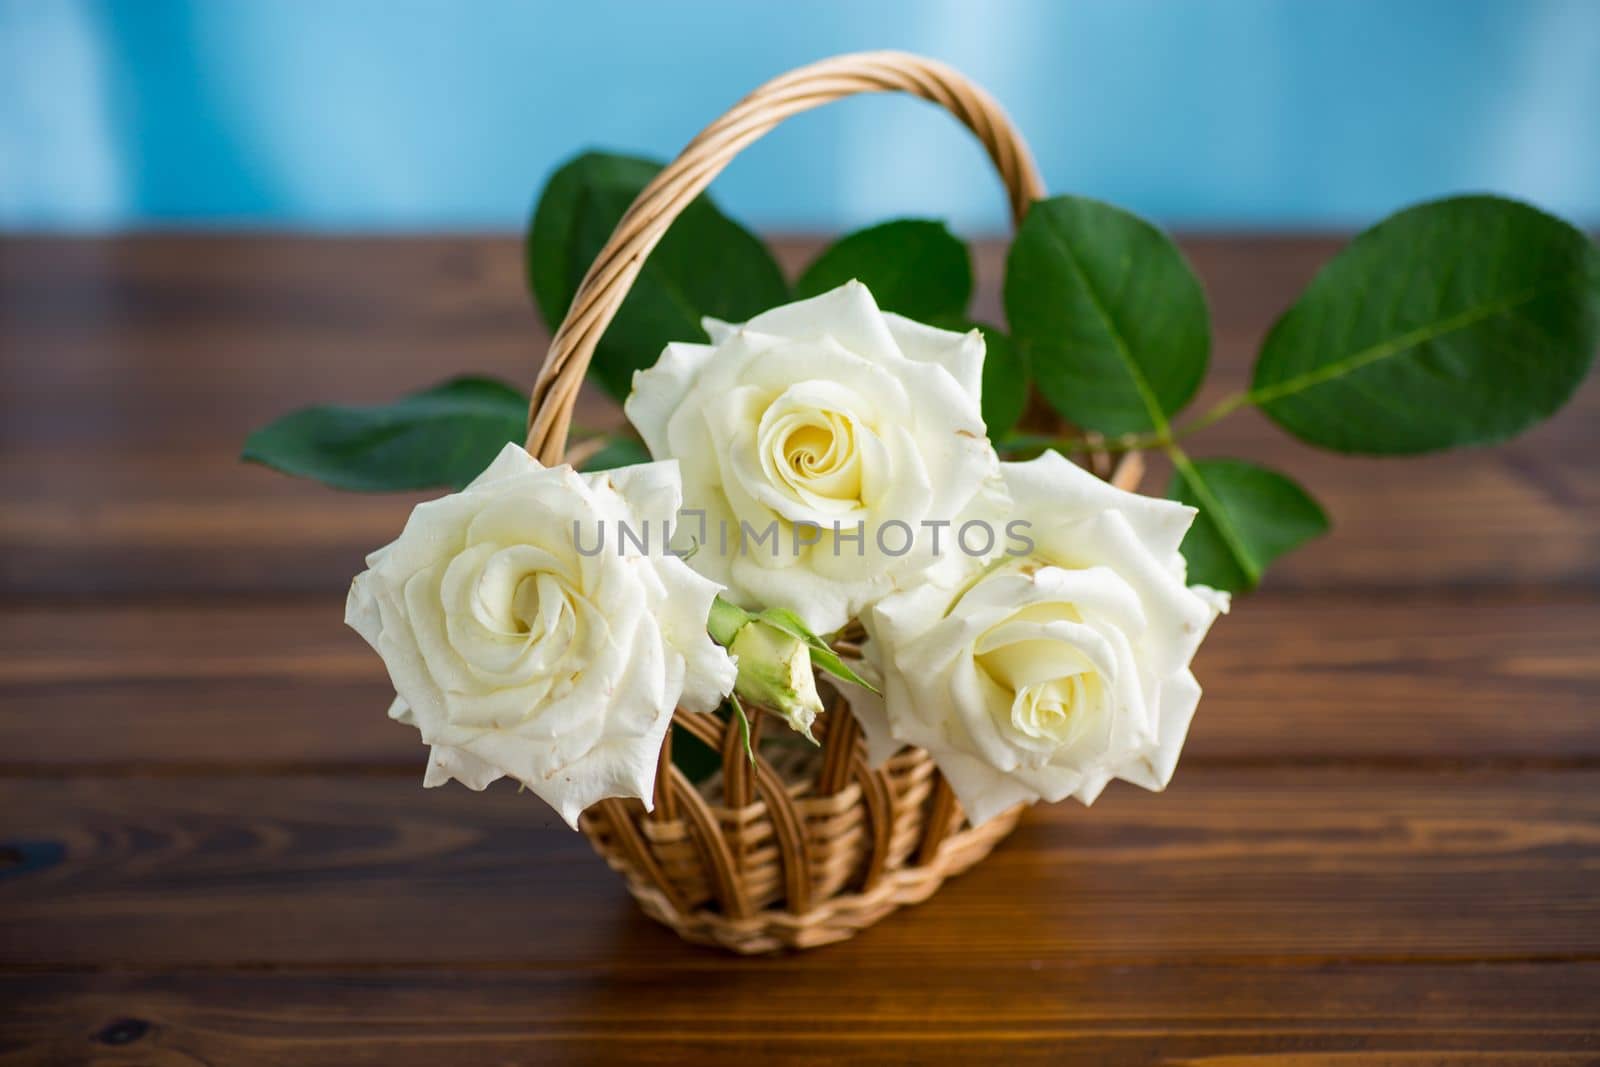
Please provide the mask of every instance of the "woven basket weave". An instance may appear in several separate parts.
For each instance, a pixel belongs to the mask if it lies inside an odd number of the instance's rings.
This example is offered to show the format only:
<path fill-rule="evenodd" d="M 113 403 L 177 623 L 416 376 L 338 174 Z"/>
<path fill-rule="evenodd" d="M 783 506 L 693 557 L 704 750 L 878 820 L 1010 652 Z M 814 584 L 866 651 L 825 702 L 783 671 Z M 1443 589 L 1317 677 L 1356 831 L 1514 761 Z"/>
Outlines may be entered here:
<path fill-rule="evenodd" d="M 740 730 L 717 716 L 676 710 L 660 759 L 652 813 L 637 801 L 605 800 L 585 811 L 580 827 L 608 863 L 622 874 L 645 911 L 687 939 L 749 953 L 816 946 L 848 938 L 902 905 L 921 902 L 949 877 L 977 863 L 1015 826 L 1020 808 L 972 829 L 927 753 L 908 746 L 877 769 L 868 765 L 859 726 L 836 696 L 817 724 L 821 748 L 761 745 L 766 712 L 750 709 L 755 762 L 748 761 Z M 640 193 L 588 270 L 552 343 L 532 392 L 527 448 L 547 466 L 562 461 L 574 402 L 596 345 L 621 304 L 645 259 L 682 209 L 703 191 L 737 153 L 789 116 L 856 93 L 905 92 L 939 104 L 966 125 L 985 147 L 1005 186 L 1015 223 L 1044 192 L 1031 156 L 1008 118 L 985 92 L 943 64 L 903 53 L 877 52 L 838 57 L 797 69 L 758 88 L 700 134 Z M 696 787 L 671 761 L 673 744 L 704 744 L 721 757 L 721 771 Z M 1137 481 L 1137 471 L 1125 464 L 1112 481 Z M 787 727 L 774 719 L 771 734 L 787 734 Z"/>

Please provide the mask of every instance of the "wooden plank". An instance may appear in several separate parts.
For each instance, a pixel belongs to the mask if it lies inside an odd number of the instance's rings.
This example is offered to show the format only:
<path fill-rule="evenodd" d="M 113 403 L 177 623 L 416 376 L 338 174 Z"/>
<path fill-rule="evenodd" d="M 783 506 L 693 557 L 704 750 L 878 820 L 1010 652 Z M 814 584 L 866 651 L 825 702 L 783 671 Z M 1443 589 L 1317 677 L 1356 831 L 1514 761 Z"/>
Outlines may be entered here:
<path fill-rule="evenodd" d="M 1340 768 L 1186 769 L 1164 797 L 1116 785 L 1089 812 L 1069 803 L 1035 810 L 1008 844 L 913 912 L 892 917 L 846 945 L 796 957 L 792 965 L 846 977 L 868 962 L 916 973 L 1029 963 L 1289 962 L 1600 960 L 1600 771 L 1426 772 Z M 432 963 L 600 965 L 619 960 L 682 960 L 686 949 L 633 907 L 616 876 L 543 806 L 509 788 L 421 790 L 412 779 L 232 776 L 0 781 L 0 836 L 11 864 L 0 884 L 0 965 L 39 967 L 261 966 Z"/>
<path fill-rule="evenodd" d="M 1600 754 L 1600 666 L 1594 658 L 1595 635 L 1600 633 L 1600 604 L 1586 598 L 1438 594 L 1434 593 L 1322 595 L 1289 592 L 1242 598 L 1215 626 L 1194 667 L 1207 692 L 1192 729 L 1190 757 L 1200 760 L 1591 760 Z"/>
<path fill-rule="evenodd" d="M 1481 1063 L 1486 1052 L 1502 1063 L 1592 1063 L 1600 1008 L 1600 964 L 1269 967 L 1011 965 L 912 972 L 898 965 L 834 972 L 781 959 L 722 961 L 691 958 L 683 963 L 620 960 L 604 968 L 451 972 L 396 970 L 297 973 L 57 974 L 0 977 L 0 996 L 12 1005 L 0 1028 L 0 1062 L 146 1062 L 315 1065 L 516 1062 L 547 1064 L 720 1062 L 884 1064 L 1004 1063 L 1246 1061 L 1271 1054 L 1274 1063 Z"/>
<path fill-rule="evenodd" d="M 1 397 L 0 592 L 41 596 L 342 589 L 366 552 L 394 537 L 414 497 L 343 496 L 234 462 L 246 431 L 289 409 L 314 402 L 379 400 L 469 370 L 529 382 L 547 337 L 523 292 L 517 243 L 504 238 L 340 239 L 246 236 L 0 240 L 0 353 L 26 353 L 27 373 L 7 373 Z M 1252 457 L 1283 468 L 1313 488 L 1337 521 L 1336 534 L 1276 567 L 1271 580 L 1279 589 L 1600 584 L 1600 473 L 1589 460 L 1600 444 L 1600 382 L 1590 382 L 1566 414 L 1507 447 L 1407 460 L 1350 459 L 1296 446 L 1258 415 L 1243 413 L 1195 439 L 1196 454 Z M 1209 239 L 1185 242 L 1217 305 L 1215 373 L 1197 407 L 1244 383 L 1258 336 L 1338 242 L 1304 239 Z M 978 313 L 996 318 L 1001 245 L 980 247 Z M 618 418 L 613 407 L 588 393 L 579 421 L 602 426 Z M 803 262 L 816 242 L 780 244 L 789 264 Z"/>
<path fill-rule="evenodd" d="M 1573 597 L 1420 594 L 1399 598 L 1319 594 L 1265 594 L 1244 601 L 1214 629 L 1195 669 L 1208 691 L 1184 757 L 1190 766 L 1211 761 L 1449 760 L 1582 762 L 1600 759 L 1600 674 L 1593 655 L 1600 603 Z M 420 767 L 422 751 L 413 733 L 382 718 L 391 694 L 378 659 L 342 622 L 342 599 L 320 598 L 184 603 L 38 605 L 0 613 L 0 771 L 38 773 L 41 768 L 148 772 L 162 768 Z"/>

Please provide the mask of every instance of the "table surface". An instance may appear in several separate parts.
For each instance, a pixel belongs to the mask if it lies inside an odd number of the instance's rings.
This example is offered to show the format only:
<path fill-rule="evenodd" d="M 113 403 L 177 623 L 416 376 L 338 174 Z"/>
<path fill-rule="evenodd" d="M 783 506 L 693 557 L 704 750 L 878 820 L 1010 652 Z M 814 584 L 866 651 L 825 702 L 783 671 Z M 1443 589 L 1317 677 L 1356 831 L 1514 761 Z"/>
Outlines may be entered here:
<path fill-rule="evenodd" d="M 1564 415 L 1507 447 L 1401 461 L 1356 460 L 1313 453 L 1246 412 L 1196 439 L 1198 453 L 1258 458 L 1295 474 L 1328 505 L 1335 533 L 1284 562 L 1216 628 L 1196 667 L 1207 692 L 1174 784 L 1162 796 L 1115 784 L 1091 810 L 1072 803 L 1036 809 L 986 863 L 848 943 L 807 953 L 746 960 L 683 944 L 638 912 L 615 875 L 541 805 L 509 788 L 422 790 L 423 753 L 412 732 L 383 718 L 389 694 L 379 661 L 341 622 L 343 594 L 365 551 L 392 538 L 416 497 L 349 497 L 234 462 L 246 430 L 306 402 L 376 401 L 468 369 L 529 382 L 546 338 L 522 290 L 517 242 L 503 238 L 349 239 L 172 236 L 108 240 L 0 239 L 0 1062 L 233 1063 L 775 1062 L 823 1055 L 841 1064 L 1196 1060 L 1479 1062 L 1474 1050 L 1524 1062 L 1595 1062 L 1600 1020 L 1600 383 L 1590 383 Z M 1215 304 L 1216 367 L 1201 404 L 1244 381 L 1255 341 L 1336 245 L 1325 239 L 1253 238 L 1186 241 Z M 980 248 L 981 310 L 995 316 L 1000 249 Z M 815 245 L 784 242 L 790 265 Z M 582 419 L 615 417 L 591 398 Z"/>

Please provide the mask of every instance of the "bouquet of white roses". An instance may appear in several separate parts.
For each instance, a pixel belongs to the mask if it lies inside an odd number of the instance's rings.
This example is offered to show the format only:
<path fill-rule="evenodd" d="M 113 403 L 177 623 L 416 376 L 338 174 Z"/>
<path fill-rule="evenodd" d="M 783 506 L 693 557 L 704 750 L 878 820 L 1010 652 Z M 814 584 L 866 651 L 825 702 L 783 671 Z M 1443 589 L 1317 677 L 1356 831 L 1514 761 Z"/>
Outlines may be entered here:
<path fill-rule="evenodd" d="M 576 826 L 585 810 L 605 816 L 585 826 L 651 911 L 689 935 L 749 949 L 832 940 L 921 895 L 994 843 L 982 831 L 1035 800 L 1092 802 L 1113 778 L 1158 791 L 1170 781 L 1201 693 L 1189 665 L 1212 622 L 1273 558 L 1326 528 L 1322 510 L 1286 476 L 1240 460 L 1192 460 L 1181 442 L 1231 411 L 1253 404 L 1301 440 L 1342 451 L 1404 453 L 1502 438 L 1555 411 L 1586 373 L 1600 333 L 1600 255 L 1581 233 L 1531 207 L 1483 196 L 1414 207 L 1362 235 L 1325 270 L 1265 339 L 1252 389 L 1181 426 L 1174 421 L 1205 373 L 1210 331 L 1202 289 L 1174 245 L 1151 225 L 1108 205 L 1069 196 L 1045 200 L 1023 147 L 992 101 L 949 69 L 913 57 L 879 54 L 830 60 L 763 86 L 665 168 L 620 156 L 582 155 L 551 178 L 530 227 L 529 280 L 557 336 L 537 387 L 526 450 L 520 392 L 482 379 L 458 379 L 383 409 L 319 408 L 291 415 L 252 437 L 246 457 L 352 489 L 465 486 L 416 508 L 397 541 L 373 553 L 351 587 L 347 619 L 382 656 L 397 694 L 389 715 L 415 727 L 430 750 L 425 784 L 516 779 Z M 903 220 L 851 235 L 824 253 L 791 289 L 763 246 L 697 194 L 740 146 L 788 114 L 840 94 L 902 88 L 950 107 L 982 138 L 1008 184 L 1019 223 L 1004 283 L 1010 333 L 965 319 L 972 278 L 965 248 L 938 223 Z M 1160 450 L 1175 468 L 1168 500 L 1120 489 L 1067 458 L 1137 452 Z M 564 444 L 577 378 L 584 373 L 621 400 L 632 431 Z M 666 741 L 674 720 L 727 757 L 697 769 Z M 763 713 L 785 722 L 802 745 L 756 736 Z"/>
<path fill-rule="evenodd" d="M 1187 586 L 1179 547 L 1195 510 L 1114 488 L 1051 451 L 1023 464 L 1000 462 L 979 413 L 983 336 L 942 331 L 879 310 L 865 284 L 853 283 L 767 312 L 740 326 L 707 321 L 714 344 L 671 343 L 656 366 L 638 373 L 625 409 L 656 461 L 588 475 L 542 465 L 512 443 L 464 491 L 418 506 L 399 540 L 373 554 L 351 588 L 347 619 L 384 658 L 399 695 L 392 715 L 416 726 L 432 749 L 427 782 L 457 779 L 475 788 L 508 774 L 551 803 L 570 824 L 595 800 L 620 796 L 649 801 L 662 738 L 676 705 L 709 712 L 731 695 L 777 710 L 806 735 L 823 707 L 812 679 L 811 651 L 858 620 L 867 634 L 854 668 L 826 657 L 877 753 L 912 743 L 930 751 L 975 825 L 1026 799 L 1093 798 L 1113 776 L 1158 789 L 1167 784 L 1199 695 L 1188 664 L 1226 595 Z"/>

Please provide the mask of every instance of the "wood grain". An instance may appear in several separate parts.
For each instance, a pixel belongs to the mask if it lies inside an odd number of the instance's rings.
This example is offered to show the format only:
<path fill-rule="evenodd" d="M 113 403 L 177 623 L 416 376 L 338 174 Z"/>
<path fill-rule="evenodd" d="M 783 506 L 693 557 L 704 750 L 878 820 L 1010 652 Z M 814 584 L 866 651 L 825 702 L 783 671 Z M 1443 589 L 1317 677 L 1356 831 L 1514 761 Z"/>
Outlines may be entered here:
<path fill-rule="evenodd" d="M 1362 768 L 1184 769 L 1164 796 L 1116 785 L 1089 811 L 1071 803 L 1037 809 L 995 854 L 917 909 L 893 917 L 839 947 L 800 955 L 795 964 L 840 974 L 871 961 L 915 974 L 982 961 L 1453 960 L 1600 959 L 1600 771 L 1398 771 Z M 240 776 L 225 777 L 20 779 L 0 782 L 0 840 L 28 842 L 15 874 L 0 881 L 0 963 L 35 967 L 342 963 L 615 964 L 690 955 L 727 968 L 728 958 L 682 945 L 635 910 L 617 878 L 544 806 L 502 783 L 481 796 L 456 788 L 423 791 L 415 779 Z"/>
<path fill-rule="evenodd" d="M 340 239 L 238 235 L 89 240 L 0 237 L 0 1064 L 801 1063 L 1063 1063 L 1600 1063 L 1600 473 L 1600 386 L 1591 381 L 1563 415 L 1507 447 L 1401 461 L 1345 460 L 1300 447 L 1248 412 L 1195 439 L 1197 454 L 1251 457 L 1295 474 L 1328 505 L 1336 532 L 1290 559 L 1218 626 L 1196 666 L 1207 693 L 1174 785 L 1161 797 L 1114 785 L 1096 805 L 1039 808 L 985 864 L 849 943 L 802 955 L 748 960 L 683 945 L 638 912 L 613 874 L 539 803 L 508 788 L 421 790 L 421 746 L 381 715 L 389 695 L 378 660 L 341 623 L 343 591 L 367 551 L 392 538 L 416 498 L 342 496 L 235 462 L 247 428 L 311 401 L 377 401 L 469 369 L 528 384 L 547 338 L 522 291 L 518 243 L 504 238 Z M 1255 341 L 1338 243 L 1327 239 L 1200 237 L 1183 242 L 1212 298 L 1217 346 L 1202 405 L 1245 382 Z M 977 246 L 978 316 L 997 322 L 1001 244 Z M 819 247 L 808 239 L 778 246 L 791 272 Z M 579 420 L 608 425 L 616 409 L 589 394 Z"/>
<path fill-rule="evenodd" d="M 1267 593 L 1247 600 L 1216 625 L 1195 666 L 1207 694 L 1185 750 L 1186 762 L 1393 760 L 1584 763 L 1600 760 L 1600 668 L 1593 657 L 1600 605 L 1588 598 L 1547 594 L 1422 592 L 1400 597 L 1375 594 Z M 423 756 L 414 732 L 382 717 L 391 695 L 380 661 L 343 622 L 343 598 L 321 596 L 252 601 L 247 611 L 232 601 L 30 605 L 0 614 L 0 770 L 48 772 L 64 769 L 111 771 L 229 767 L 284 770 L 379 766 L 417 772 Z M 218 725 L 225 724 L 229 744 L 219 745 Z"/>
<path fill-rule="evenodd" d="M 898 967 L 867 966 L 847 985 L 833 973 L 777 960 L 750 960 L 741 974 L 662 960 L 621 977 L 584 967 L 453 972 L 408 969 L 233 973 L 46 974 L 0 980 L 0 997 L 13 1000 L 12 1055 L 0 1063 L 74 1062 L 260 1065 L 500 1063 L 702 1063 L 734 1058 L 766 1064 L 817 1063 L 814 1018 L 829 1019 L 827 1063 L 870 1065 L 1001 1060 L 1009 1064 L 1204 1062 L 1477 1064 L 1486 1050 L 1504 1063 L 1593 1063 L 1592 1021 L 1600 1008 L 1600 964 L 1442 966 L 1143 966 L 1055 965 L 1037 961 L 926 972 L 912 983 Z"/>

